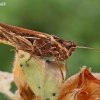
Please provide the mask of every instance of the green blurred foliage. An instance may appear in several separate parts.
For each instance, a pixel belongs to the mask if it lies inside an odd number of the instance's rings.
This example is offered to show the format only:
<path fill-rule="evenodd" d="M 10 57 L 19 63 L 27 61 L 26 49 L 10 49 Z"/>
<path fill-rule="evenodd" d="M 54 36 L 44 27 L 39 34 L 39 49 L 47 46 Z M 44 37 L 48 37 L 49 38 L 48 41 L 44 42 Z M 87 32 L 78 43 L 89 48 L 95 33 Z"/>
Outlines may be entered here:
<path fill-rule="evenodd" d="M 83 1 L 77 0 L 5 0 L 6 4 L 5 6 L 0 6 L 0 22 L 17 26 L 35 30 L 55 35 L 66 40 L 70 40 L 75 42 L 78 45 L 85 46 L 89 47 L 100 48 L 100 44 L 99 46 L 100 40 L 100 0 L 81 0 Z M 100 52 L 94 50 L 76 49 L 76 50 L 73 54 L 68 60 L 68 66 L 70 74 L 71 75 L 77 73 L 83 65 L 86 65 L 87 67 L 91 67 L 93 72 L 99 72 L 100 70 Z M 0 44 L 0 70 L 4 71 L 8 71 L 11 72 L 13 67 L 14 53 L 14 52 L 9 50 L 13 47 L 11 47 L 7 45 Z M 6 99 L 0 95 L 0 100 L 8 100 Z M 4 1 L 0 0 L 0 3 Z"/>

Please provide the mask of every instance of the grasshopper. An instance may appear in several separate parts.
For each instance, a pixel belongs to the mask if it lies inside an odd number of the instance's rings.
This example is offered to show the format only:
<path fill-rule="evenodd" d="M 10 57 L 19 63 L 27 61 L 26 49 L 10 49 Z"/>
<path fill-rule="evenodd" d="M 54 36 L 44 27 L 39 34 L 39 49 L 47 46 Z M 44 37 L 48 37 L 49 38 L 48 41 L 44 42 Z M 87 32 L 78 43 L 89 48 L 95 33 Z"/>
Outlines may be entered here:
<path fill-rule="evenodd" d="M 40 32 L 26 29 L 17 27 L 15 26 L 8 25 L 6 24 L 0 23 L 0 42 L 14 46 L 17 50 L 22 50 L 26 52 L 30 53 L 31 56 L 30 55 L 29 61 L 31 57 L 35 56 L 49 57 L 53 57 L 57 64 L 59 65 L 59 62 L 62 61 L 67 61 L 67 60 L 72 54 L 76 48 L 83 48 L 99 50 L 100 51 L 99 49 L 91 48 L 87 47 L 77 46 L 76 45 L 74 42 L 67 40 L 62 39 L 56 36 L 47 34 L 45 33 Z M 63 77 L 63 74 L 61 70 L 62 75 Z"/>

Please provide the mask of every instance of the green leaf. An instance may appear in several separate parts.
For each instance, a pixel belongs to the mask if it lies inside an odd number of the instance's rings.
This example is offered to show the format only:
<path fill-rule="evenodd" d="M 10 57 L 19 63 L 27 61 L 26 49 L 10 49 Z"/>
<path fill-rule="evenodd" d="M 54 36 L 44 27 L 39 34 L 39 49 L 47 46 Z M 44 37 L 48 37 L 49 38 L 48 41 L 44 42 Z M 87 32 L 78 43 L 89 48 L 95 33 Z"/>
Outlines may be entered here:
<path fill-rule="evenodd" d="M 32 91 L 36 94 L 35 95 L 41 98 L 43 99 L 41 100 L 56 100 L 59 94 L 59 92 L 63 83 L 62 80 L 62 78 L 61 69 L 62 71 L 65 79 L 66 73 L 65 66 L 62 64 L 61 64 L 58 66 L 55 61 L 49 61 L 42 58 L 38 56 L 31 57 L 30 54 L 23 51 L 20 51 L 18 52 L 19 56 L 19 60 L 20 66 L 22 69 L 25 76 L 27 82 Z"/>

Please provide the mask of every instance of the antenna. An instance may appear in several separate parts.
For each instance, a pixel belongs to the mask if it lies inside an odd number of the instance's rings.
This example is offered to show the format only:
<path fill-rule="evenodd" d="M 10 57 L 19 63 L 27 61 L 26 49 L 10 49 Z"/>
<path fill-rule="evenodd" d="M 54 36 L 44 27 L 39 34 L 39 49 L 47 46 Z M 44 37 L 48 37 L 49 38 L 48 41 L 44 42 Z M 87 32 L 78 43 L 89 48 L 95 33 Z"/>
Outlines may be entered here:
<path fill-rule="evenodd" d="M 81 46 L 78 46 L 74 47 L 71 48 L 80 48 L 87 49 L 100 51 L 100 49 L 98 48 L 94 48 Z"/>

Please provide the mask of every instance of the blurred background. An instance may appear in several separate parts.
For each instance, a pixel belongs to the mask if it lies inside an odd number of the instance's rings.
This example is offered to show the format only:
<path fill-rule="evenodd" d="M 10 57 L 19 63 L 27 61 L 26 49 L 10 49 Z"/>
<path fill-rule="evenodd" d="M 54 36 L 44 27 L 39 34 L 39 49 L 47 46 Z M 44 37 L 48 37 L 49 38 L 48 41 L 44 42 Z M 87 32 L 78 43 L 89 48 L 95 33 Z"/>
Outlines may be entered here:
<path fill-rule="evenodd" d="M 4 2 L 7 4 L 4 6 L 0 5 L 0 22 L 12 25 L 30 29 L 47 33 L 55 35 L 66 40 L 70 40 L 74 42 L 78 45 L 96 48 L 100 48 L 100 0 L 81 0 L 83 1 L 77 0 L 4 0 L 6 1 L 0 0 L 0 3 Z M 80 49 L 76 49 L 72 56 L 68 59 L 68 67 L 70 74 L 68 77 L 78 72 L 83 65 L 85 65 L 89 68 L 91 68 L 93 72 L 100 72 L 100 52 L 94 50 Z M 14 57 L 15 55 L 13 51 L 10 51 L 13 47 L 6 45 L 0 43 L 0 69 L 1 71 L 5 71 L 12 72 L 13 66 Z M 0 100 L 7 100 L 5 96 L 1 94 L 0 95 Z"/>

